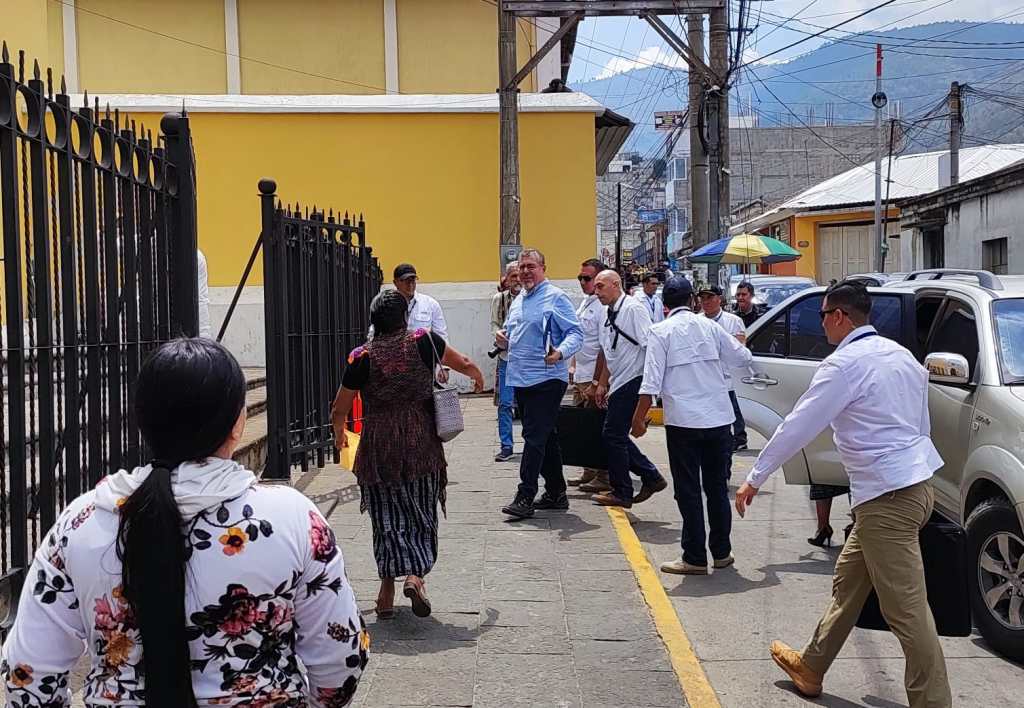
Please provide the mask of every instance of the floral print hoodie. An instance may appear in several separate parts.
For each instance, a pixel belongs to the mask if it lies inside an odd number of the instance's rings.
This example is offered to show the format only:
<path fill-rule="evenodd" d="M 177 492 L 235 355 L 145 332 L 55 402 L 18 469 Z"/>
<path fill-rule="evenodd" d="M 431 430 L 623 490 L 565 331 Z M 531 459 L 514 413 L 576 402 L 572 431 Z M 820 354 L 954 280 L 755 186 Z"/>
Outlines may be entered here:
<path fill-rule="evenodd" d="M 212 458 L 182 465 L 172 473 L 172 487 L 182 513 L 188 555 L 186 607 L 194 692 L 200 706 L 224 705 L 263 708 L 271 706 L 333 708 L 350 704 L 366 662 L 369 643 L 333 532 L 316 507 L 302 494 L 285 486 L 258 486 L 254 475 L 233 461 Z M 148 466 L 106 478 L 92 491 L 71 502 L 44 539 L 27 574 L 15 623 L 3 648 L 1 669 L 6 685 L 8 705 L 44 708 L 71 706 L 68 674 L 86 651 L 91 661 L 82 696 L 87 706 L 129 706 L 146 704 L 141 638 L 132 613 L 120 590 L 121 572 L 115 544 L 120 503 L 151 473 Z"/>

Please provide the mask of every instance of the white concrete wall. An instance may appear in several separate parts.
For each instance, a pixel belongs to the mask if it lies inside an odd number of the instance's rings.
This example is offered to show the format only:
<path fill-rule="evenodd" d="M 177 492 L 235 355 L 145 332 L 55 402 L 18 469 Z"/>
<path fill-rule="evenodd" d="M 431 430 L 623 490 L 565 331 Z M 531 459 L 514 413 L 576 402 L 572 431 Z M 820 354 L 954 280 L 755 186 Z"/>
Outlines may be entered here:
<path fill-rule="evenodd" d="M 964 202 L 957 208 L 948 208 L 944 242 L 946 267 L 982 269 L 982 242 L 991 239 L 1008 237 L 1008 271 L 1012 274 L 1024 274 L 1024 187 L 1015 187 L 1004 191 Z"/>
<path fill-rule="evenodd" d="M 484 374 L 486 388 L 490 390 L 494 383 L 496 360 L 489 359 L 486 354 L 494 345 L 490 330 L 490 301 L 496 290 L 496 282 L 470 282 L 466 283 L 420 283 L 419 290 L 437 299 L 442 306 L 448 326 L 450 343 L 462 353 L 467 355 L 479 365 Z M 243 366 L 265 367 L 265 335 L 262 287 L 247 287 L 243 292 L 224 338 L 224 343 L 235 355 Z M 214 337 L 218 333 L 234 292 L 234 287 L 210 288 L 210 306 Z M 576 302 L 583 298 L 578 283 L 574 281 L 553 281 Z M 457 374 L 452 376 L 463 390 L 470 390 L 469 380 Z"/>

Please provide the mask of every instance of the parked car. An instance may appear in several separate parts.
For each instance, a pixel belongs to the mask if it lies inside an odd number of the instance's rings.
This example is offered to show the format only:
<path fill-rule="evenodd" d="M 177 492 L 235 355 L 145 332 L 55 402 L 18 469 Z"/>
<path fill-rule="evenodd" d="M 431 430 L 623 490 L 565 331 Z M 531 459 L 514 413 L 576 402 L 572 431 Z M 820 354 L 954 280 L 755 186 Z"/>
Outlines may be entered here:
<path fill-rule="evenodd" d="M 908 274 L 906 273 L 866 273 L 845 276 L 847 280 L 853 280 L 861 282 L 870 287 L 879 287 L 887 284 L 904 280 Z"/>
<path fill-rule="evenodd" d="M 975 625 L 993 648 L 1016 661 L 1024 659 L 1024 392 L 1024 276 L 996 276 L 983 271 L 940 270 L 909 274 L 906 280 L 870 290 L 873 298 L 872 323 L 880 333 L 907 346 L 930 371 L 929 404 L 932 438 L 945 463 L 934 478 L 937 514 L 966 528 L 971 611 Z M 752 326 L 747 339 L 755 357 L 751 375 L 737 380 L 737 393 L 747 425 L 768 438 L 806 389 L 819 362 L 835 349 L 827 342 L 819 315 L 825 288 L 802 290 Z M 830 427 L 783 467 L 786 481 L 793 484 L 848 484 L 848 480 L 834 447 Z"/>
<path fill-rule="evenodd" d="M 792 295 L 803 290 L 817 286 L 816 282 L 810 278 L 799 276 L 781 276 L 758 274 L 744 276 L 731 276 L 730 280 L 729 301 L 730 305 L 735 304 L 736 288 L 740 282 L 747 281 L 754 285 L 755 291 L 753 301 L 756 307 L 764 311 L 771 309 Z"/>

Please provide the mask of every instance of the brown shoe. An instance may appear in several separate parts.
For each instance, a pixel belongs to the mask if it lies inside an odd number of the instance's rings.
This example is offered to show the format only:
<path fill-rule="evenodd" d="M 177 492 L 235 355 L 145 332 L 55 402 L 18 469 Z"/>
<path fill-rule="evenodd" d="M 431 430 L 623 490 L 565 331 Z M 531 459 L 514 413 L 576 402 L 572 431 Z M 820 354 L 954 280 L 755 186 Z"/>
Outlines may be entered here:
<path fill-rule="evenodd" d="M 716 569 L 724 569 L 734 565 L 735 561 L 735 557 L 731 554 L 726 557 L 721 559 L 715 559 L 713 562 L 713 567 Z"/>
<path fill-rule="evenodd" d="M 606 472 L 597 472 L 592 480 L 579 486 L 580 491 L 591 493 L 601 493 L 610 492 L 612 489 Z"/>
<path fill-rule="evenodd" d="M 599 505 L 606 506 L 626 508 L 627 509 L 632 507 L 633 503 L 624 501 L 620 499 L 612 493 L 604 493 L 602 494 L 595 494 L 591 496 L 592 500 Z"/>
<path fill-rule="evenodd" d="M 416 576 L 408 576 L 404 585 L 403 594 L 411 600 L 413 612 L 417 617 L 428 617 L 431 613 L 431 604 L 426 595 L 423 580 Z"/>
<path fill-rule="evenodd" d="M 639 492 L 634 496 L 633 503 L 638 504 L 647 500 L 654 494 L 662 491 L 666 489 L 668 485 L 666 480 L 662 478 L 657 482 L 650 484 L 643 484 Z"/>
<path fill-rule="evenodd" d="M 790 677 L 799 692 L 805 697 L 814 698 L 820 696 L 822 689 L 822 678 L 805 665 L 800 654 L 785 644 L 777 640 L 772 642 L 770 649 L 771 655 L 776 664 Z"/>
<path fill-rule="evenodd" d="M 702 566 L 691 564 L 681 559 L 679 560 L 663 563 L 660 568 L 662 572 L 679 575 L 708 575 L 708 568 L 706 565 Z"/>
<path fill-rule="evenodd" d="M 589 469 L 584 469 L 581 475 L 578 477 L 567 479 L 567 486 L 580 486 L 583 484 L 587 484 L 594 480 L 597 475 L 597 471 Z"/>

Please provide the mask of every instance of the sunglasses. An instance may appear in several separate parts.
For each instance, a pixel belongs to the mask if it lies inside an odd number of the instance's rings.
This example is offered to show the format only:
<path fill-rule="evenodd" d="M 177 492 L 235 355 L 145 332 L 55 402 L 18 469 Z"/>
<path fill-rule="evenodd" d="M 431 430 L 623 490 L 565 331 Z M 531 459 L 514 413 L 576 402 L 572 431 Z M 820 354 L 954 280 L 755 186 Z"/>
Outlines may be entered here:
<path fill-rule="evenodd" d="M 590 282 L 594 279 L 593 276 L 585 275 L 579 275 L 577 279 L 580 283 L 586 282 Z"/>
<path fill-rule="evenodd" d="M 837 308 L 833 308 L 825 310 L 821 310 L 819 313 L 821 321 L 823 322 L 826 316 L 834 312 L 838 311 L 848 314 L 841 308 L 835 307 Z"/>

